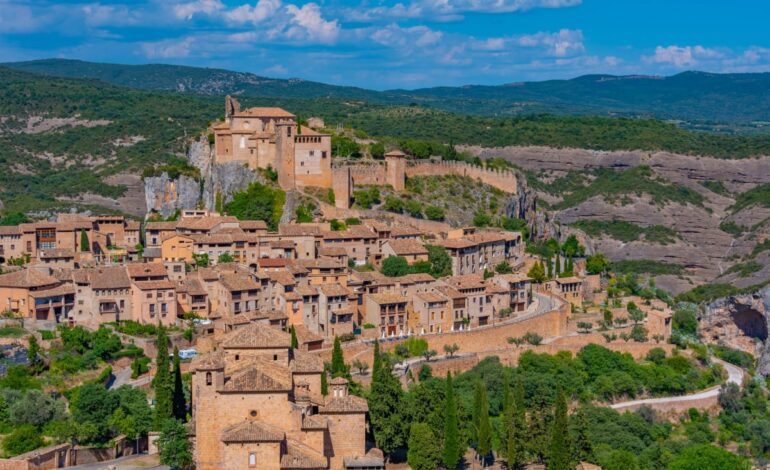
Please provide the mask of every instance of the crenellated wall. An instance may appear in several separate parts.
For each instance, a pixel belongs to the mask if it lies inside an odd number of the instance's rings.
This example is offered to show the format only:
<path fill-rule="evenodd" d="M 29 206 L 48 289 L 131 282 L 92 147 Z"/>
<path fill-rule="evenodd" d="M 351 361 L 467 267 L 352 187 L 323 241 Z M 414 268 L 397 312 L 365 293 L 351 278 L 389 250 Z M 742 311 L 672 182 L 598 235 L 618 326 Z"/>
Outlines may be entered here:
<path fill-rule="evenodd" d="M 457 161 L 445 161 L 441 162 L 411 162 L 406 167 L 406 177 L 421 176 L 439 176 L 451 174 L 470 177 L 501 190 L 510 193 L 518 193 L 518 181 L 516 175 L 513 171 L 488 169 L 472 165 L 465 162 Z"/>

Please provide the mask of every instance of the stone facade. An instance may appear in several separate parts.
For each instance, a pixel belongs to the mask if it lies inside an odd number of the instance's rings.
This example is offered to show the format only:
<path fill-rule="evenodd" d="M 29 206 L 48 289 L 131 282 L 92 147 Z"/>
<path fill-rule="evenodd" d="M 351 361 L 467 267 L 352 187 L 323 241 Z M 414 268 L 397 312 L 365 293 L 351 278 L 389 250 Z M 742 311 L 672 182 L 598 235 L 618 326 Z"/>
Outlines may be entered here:
<path fill-rule="evenodd" d="M 214 163 L 219 165 L 235 162 L 246 164 L 251 170 L 272 168 L 278 175 L 278 183 L 284 190 L 305 186 L 332 188 L 331 153 L 331 136 L 297 124 L 295 116 L 280 108 L 253 108 L 241 110 L 238 101 L 228 96 L 226 100 L 226 108 L 225 121 L 212 126 L 215 144 Z"/>
<path fill-rule="evenodd" d="M 287 333 L 267 326 L 253 324 L 229 334 L 221 343 L 220 351 L 197 357 L 192 364 L 193 414 L 196 468 L 201 470 L 231 468 L 286 469 L 290 468 L 341 469 L 346 458 L 362 458 L 367 456 L 365 438 L 367 405 L 364 399 L 348 395 L 346 379 L 330 380 L 328 396 L 322 397 L 320 387 L 323 364 L 319 356 L 291 349 L 291 338 Z"/>

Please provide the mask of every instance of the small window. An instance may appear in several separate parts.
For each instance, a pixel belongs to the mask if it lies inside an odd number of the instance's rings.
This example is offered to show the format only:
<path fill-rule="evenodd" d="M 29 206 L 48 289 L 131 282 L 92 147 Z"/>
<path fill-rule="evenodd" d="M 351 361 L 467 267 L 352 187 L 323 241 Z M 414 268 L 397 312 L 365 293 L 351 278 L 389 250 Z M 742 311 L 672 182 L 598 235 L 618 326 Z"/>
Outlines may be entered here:
<path fill-rule="evenodd" d="M 236 354 L 235 356 L 235 360 L 238 361 L 240 358 L 239 354 Z"/>
<path fill-rule="evenodd" d="M 250 416 L 252 417 L 256 417 L 257 415 L 257 411 L 255 410 L 251 410 L 250 412 Z"/>
<path fill-rule="evenodd" d="M 249 453 L 248 461 L 249 467 L 256 467 L 256 453 L 252 452 Z"/>
<path fill-rule="evenodd" d="M 206 385 L 211 385 L 212 383 L 212 376 L 211 372 L 207 372 L 206 375 Z"/>
<path fill-rule="evenodd" d="M 274 354 L 274 361 L 277 361 L 278 359 L 278 355 L 276 354 Z"/>

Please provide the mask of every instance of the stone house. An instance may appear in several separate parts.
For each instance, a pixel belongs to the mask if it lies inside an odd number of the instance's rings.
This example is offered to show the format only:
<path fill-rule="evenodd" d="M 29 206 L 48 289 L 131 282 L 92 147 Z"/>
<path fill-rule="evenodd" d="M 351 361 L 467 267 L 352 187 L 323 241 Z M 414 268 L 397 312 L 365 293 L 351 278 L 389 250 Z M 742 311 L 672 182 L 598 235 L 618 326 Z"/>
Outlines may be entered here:
<path fill-rule="evenodd" d="M 346 459 L 356 459 L 378 455 L 374 452 L 367 453 L 365 438 L 367 405 L 365 400 L 348 394 L 346 380 L 330 380 L 330 394 L 326 397 L 322 396 L 320 388 L 323 364 L 318 356 L 291 348 L 290 334 L 263 325 L 253 324 L 232 332 L 222 341 L 220 350 L 194 359 L 192 364 L 193 422 L 196 468 L 203 470 L 227 468 L 256 468 L 268 470 L 305 468 L 310 469 L 344 469 Z M 385 468 L 381 460 L 378 468 Z"/>

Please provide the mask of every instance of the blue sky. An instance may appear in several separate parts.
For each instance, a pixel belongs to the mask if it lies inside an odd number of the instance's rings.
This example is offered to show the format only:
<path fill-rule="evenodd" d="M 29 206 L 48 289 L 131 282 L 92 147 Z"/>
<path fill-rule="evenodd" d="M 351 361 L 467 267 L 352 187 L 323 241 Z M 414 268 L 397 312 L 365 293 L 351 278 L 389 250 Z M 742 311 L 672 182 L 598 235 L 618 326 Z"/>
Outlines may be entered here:
<path fill-rule="evenodd" d="M 43 1 L 0 0 L 0 62 L 56 57 L 120 63 L 166 63 L 223 68 L 279 78 L 295 77 L 331 83 L 380 89 L 472 84 L 494 84 L 573 77 L 589 73 L 670 75 L 687 69 L 720 72 L 770 72 L 770 36 L 766 24 L 770 14 L 770 1 L 764 0 L 523 0 L 248 0 Z"/>

